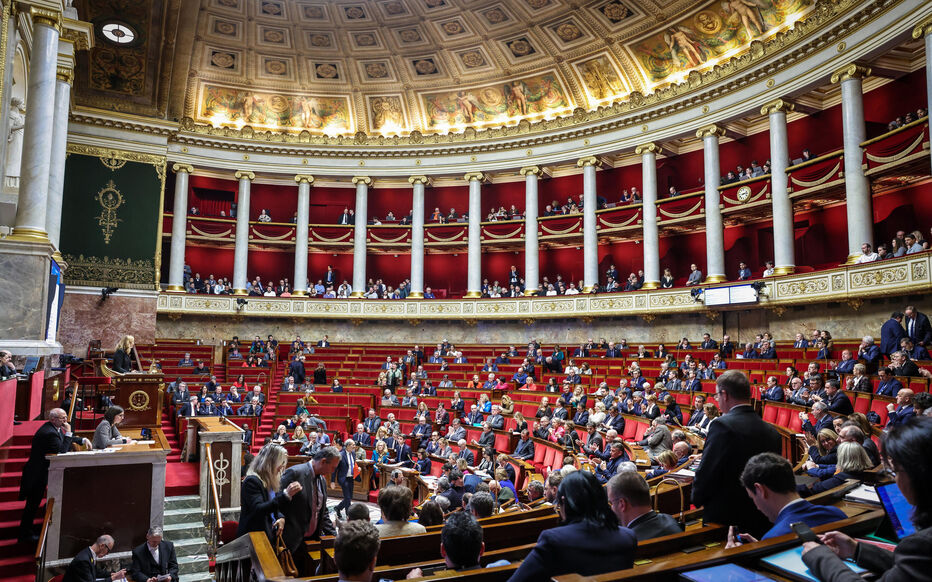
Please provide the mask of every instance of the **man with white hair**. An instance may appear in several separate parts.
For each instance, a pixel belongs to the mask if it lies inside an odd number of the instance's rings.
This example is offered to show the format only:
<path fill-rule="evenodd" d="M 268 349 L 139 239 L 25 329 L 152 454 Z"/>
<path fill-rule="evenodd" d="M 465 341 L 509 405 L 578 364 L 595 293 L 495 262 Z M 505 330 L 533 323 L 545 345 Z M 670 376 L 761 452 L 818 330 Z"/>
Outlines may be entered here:
<path fill-rule="evenodd" d="M 810 420 L 809 416 L 804 412 L 799 412 L 799 417 L 802 422 L 802 427 L 803 431 L 808 432 L 811 436 L 816 437 L 822 429 L 833 429 L 833 418 L 827 413 L 828 407 L 824 402 L 819 401 L 812 405 L 812 415 L 816 421 L 814 425 Z"/>
<path fill-rule="evenodd" d="M 129 572 L 133 579 L 140 582 L 157 582 L 159 576 L 167 575 L 171 577 L 171 582 L 178 582 L 179 578 L 178 566 L 175 549 L 172 542 L 163 540 L 163 528 L 158 526 L 152 526 L 146 534 L 146 542 L 132 550 L 132 565 Z"/>
<path fill-rule="evenodd" d="M 63 577 L 63 582 L 95 582 L 101 579 L 100 574 L 106 574 L 98 571 L 97 566 L 98 561 L 106 556 L 114 549 L 114 539 L 108 535 L 101 535 L 92 545 L 81 550 L 70 563 Z M 125 578 L 126 570 L 122 569 L 109 575 L 109 579 L 114 581 Z"/>
<path fill-rule="evenodd" d="M 868 335 L 863 337 L 858 350 L 858 359 L 863 359 L 868 368 L 869 373 L 875 373 L 878 365 L 881 354 L 879 346 L 875 344 L 875 340 L 873 336 Z"/>
<path fill-rule="evenodd" d="M 491 428 L 500 430 L 504 429 L 504 418 L 501 414 L 501 407 L 498 405 L 493 405 L 491 408 L 491 414 L 486 418 L 486 422 L 488 422 Z"/>

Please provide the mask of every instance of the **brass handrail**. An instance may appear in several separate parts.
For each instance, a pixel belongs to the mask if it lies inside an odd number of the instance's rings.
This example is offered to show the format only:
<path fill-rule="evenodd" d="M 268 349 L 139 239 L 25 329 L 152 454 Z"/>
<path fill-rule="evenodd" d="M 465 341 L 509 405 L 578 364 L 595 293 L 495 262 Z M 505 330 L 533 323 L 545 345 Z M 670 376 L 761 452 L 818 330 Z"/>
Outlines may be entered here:
<path fill-rule="evenodd" d="M 46 547 L 48 536 L 48 530 L 51 523 L 54 505 L 54 498 L 48 497 L 46 504 L 45 513 L 39 536 L 38 544 L 35 552 L 36 574 L 36 582 L 45 582 L 45 571 Z"/>
<path fill-rule="evenodd" d="M 207 507 L 204 518 L 204 524 L 207 531 L 208 549 L 208 553 L 212 559 L 216 554 L 216 550 L 220 543 L 220 535 L 222 528 L 222 517 L 211 449 L 211 443 L 204 443 L 209 481 Z"/>

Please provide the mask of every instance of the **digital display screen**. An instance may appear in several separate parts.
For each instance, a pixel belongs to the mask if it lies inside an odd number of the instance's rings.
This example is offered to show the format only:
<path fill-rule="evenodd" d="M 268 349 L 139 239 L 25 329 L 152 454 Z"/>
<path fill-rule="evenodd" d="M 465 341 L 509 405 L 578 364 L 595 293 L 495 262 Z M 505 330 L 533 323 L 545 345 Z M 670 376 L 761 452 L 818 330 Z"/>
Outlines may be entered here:
<path fill-rule="evenodd" d="M 916 531 L 911 519 L 914 508 L 905 498 L 895 482 L 876 487 L 877 494 L 886 512 L 890 519 L 895 532 L 897 536 L 900 540 L 912 534 Z"/>
<path fill-rule="evenodd" d="M 758 292 L 750 285 L 735 285 L 737 286 L 707 288 L 703 291 L 703 298 L 705 306 L 721 306 L 754 303 L 758 302 Z"/>

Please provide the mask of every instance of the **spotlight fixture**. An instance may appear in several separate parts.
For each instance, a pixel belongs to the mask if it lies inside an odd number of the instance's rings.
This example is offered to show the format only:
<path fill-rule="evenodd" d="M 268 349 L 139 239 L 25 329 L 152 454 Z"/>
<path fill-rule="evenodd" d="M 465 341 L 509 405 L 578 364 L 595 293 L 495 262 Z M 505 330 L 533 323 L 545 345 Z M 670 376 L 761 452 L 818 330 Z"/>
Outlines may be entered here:
<path fill-rule="evenodd" d="M 107 300 L 109 296 L 118 291 L 118 288 L 114 287 L 104 287 L 101 291 L 101 301 Z"/>
<path fill-rule="evenodd" d="M 237 309 L 241 309 L 246 305 L 248 304 L 248 300 L 241 298 L 237 298 L 236 301 Z"/>
<path fill-rule="evenodd" d="M 766 287 L 766 283 L 763 281 L 756 281 L 750 285 L 759 294 Z"/>
<path fill-rule="evenodd" d="M 691 290 L 691 295 L 697 303 L 698 302 L 702 301 L 702 299 L 703 289 L 699 288 L 695 288 Z"/>

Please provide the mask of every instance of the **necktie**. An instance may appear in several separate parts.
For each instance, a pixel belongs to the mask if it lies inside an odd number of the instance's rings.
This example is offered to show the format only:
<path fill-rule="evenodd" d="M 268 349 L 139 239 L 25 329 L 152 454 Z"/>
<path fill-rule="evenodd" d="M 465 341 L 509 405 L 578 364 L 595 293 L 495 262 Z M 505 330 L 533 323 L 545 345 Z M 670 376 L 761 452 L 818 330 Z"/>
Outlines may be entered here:
<path fill-rule="evenodd" d="M 915 318 L 913 318 L 909 320 L 909 328 L 908 333 L 909 337 L 914 337 L 914 328 Z"/>

